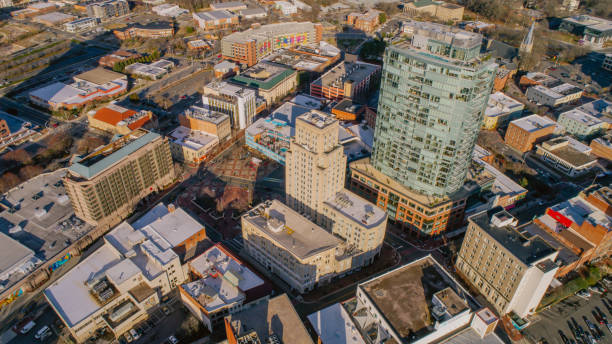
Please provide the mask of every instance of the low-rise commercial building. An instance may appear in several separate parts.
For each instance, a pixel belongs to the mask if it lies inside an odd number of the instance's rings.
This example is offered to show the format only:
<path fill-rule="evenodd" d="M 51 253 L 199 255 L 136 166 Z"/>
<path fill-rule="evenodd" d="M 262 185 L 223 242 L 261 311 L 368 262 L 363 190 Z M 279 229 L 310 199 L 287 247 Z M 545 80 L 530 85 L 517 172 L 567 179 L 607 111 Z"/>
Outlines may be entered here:
<path fill-rule="evenodd" d="M 180 285 L 179 289 L 181 300 L 194 316 L 204 324 L 211 333 L 218 325 L 223 324 L 224 317 L 240 311 L 243 305 L 267 295 L 271 291 L 271 287 L 220 244 L 212 247 L 188 263 L 189 272 L 193 277 L 191 282 Z"/>
<path fill-rule="evenodd" d="M 125 72 L 138 77 L 145 78 L 152 80 L 156 80 L 161 78 L 167 74 L 174 67 L 174 63 L 168 60 L 161 59 L 155 62 L 148 64 L 138 63 L 134 63 L 129 65 L 125 67 Z"/>
<path fill-rule="evenodd" d="M 426 0 L 417 0 L 404 3 L 403 6 L 403 11 L 413 16 L 424 15 L 428 15 L 434 17 L 439 20 L 447 22 L 450 21 L 459 21 L 463 19 L 464 7 L 459 5 L 442 1 Z"/>
<path fill-rule="evenodd" d="M 46 2 L 38 2 L 29 4 L 26 8 L 20 10 L 12 11 L 10 12 L 11 16 L 17 19 L 21 19 L 21 20 L 39 15 L 56 11 L 58 8 L 57 4 Z"/>
<path fill-rule="evenodd" d="M 448 271 L 432 257 L 428 255 L 358 285 L 355 299 L 331 306 L 308 316 L 322 343 L 350 344 L 371 343 L 472 343 L 504 343 L 494 332 L 498 318 L 487 308 L 482 308 L 477 302 L 453 277 Z"/>
<path fill-rule="evenodd" d="M 298 8 L 293 3 L 289 1 L 278 0 L 273 2 L 273 4 L 274 8 L 278 10 L 285 16 L 290 16 L 296 14 L 297 14 Z"/>
<path fill-rule="evenodd" d="M 257 99 L 255 90 L 221 81 L 219 82 L 215 81 L 208 84 L 204 87 L 202 99 L 203 107 L 212 111 L 220 112 L 226 114 L 230 117 L 230 122 L 233 129 L 244 129 L 253 123 L 257 107 Z"/>
<path fill-rule="evenodd" d="M 533 149 L 534 145 L 547 139 L 550 138 L 557 128 L 556 122 L 544 116 L 535 114 L 511 121 L 506 131 L 504 140 L 507 145 L 523 153 L 527 152 Z"/>
<path fill-rule="evenodd" d="M 267 104 L 268 108 L 295 90 L 297 86 L 297 73 L 295 70 L 276 64 L 270 62 L 262 61 L 237 75 L 229 79 L 229 82 L 254 90 L 258 96 L 264 98 Z"/>
<path fill-rule="evenodd" d="M 592 185 L 581 192 L 578 196 L 550 207 L 546 210 L 545 214 L 533 221 L 562 243 L 574 253 L 581 256 L 581 263 L 601 258 L 609 258 L 612 247 L 612 208 L 612 189 L 606 186 Z"/>
<path fill-rule="evenodd" d="M 592 140 L 590 144 L 590 148 L 592 149 L 591 154 L 596 157 L 608 160 L 610 162 L 612 162 L 612 136 L 607 135 L 602 137 Z"/>
<path fill-rule="evenodd" d="M 194 130 L 181 126 L 179 126 L 171 132 L 168 136 L 170 143 L 170 150 L 174 159 L 191 165 L 196 166 L 206 160 L 210 151 L 217 146 L 219 142 L 218 137 L 202 131 Z"/>
<path fill-rule="evenodd" d="M 250 66 L 254 65 L 266 56 L 275 51 L 279 50 L 307 44 L 318 44 L 322 39 L 323 31 L 323 27 L 320 23 L 315 24 L 310 22 L 288 22 L 282 23 L 264 25 L 241 32 L 236 32 L 224 37 L 221 41 L 221 52 L 224 58 L 238 62 Z"/>
<path fill-rule="evenodd" d="M 347 24 L 358 30 L 369 33 L 375 30 L 380 23 L 379 17 L 382 12 L 374 9 L 371 9 L 365 13 L 352 13 L 347 16 L 346 20 Z"/>
<path fill-rule="evenodd" d="M 113 33 L 118 39 L 123 40 L 139 37 L 142 38 L 149 38 L 156 39 L 161 38 L 172 37 L 175 33 L 173 24 L 169 22 L 151 22 L 146 24 L 138 24 L 130 25 L 126 28 L 113 30 Z"/>
<path fill-rule="evenodd" d="M 150 111 L 142 110 L 138 111 L 125 108 L 115 104 L 110 104 L 97 110 L 88 112 L 88 121 L 90 127 L 120 135 L 125 135 L 139 128 L 152 129 L 157 128 L 157 117 Z"/>
<path fill-rule="evenodd" d="M 558 122 L 566 131 L 581 140 L 587 140 L 599 135 L 605 131 L 605 122 L 578 109 L 572 109 L 559 115 Z"/>
<path fill-rule="evenodd" d="M 111 69 L 114 67 L 117 62 L 123 61 L 129 59 L 137 59 L 142 56 L 138 53 L 125 50 L 118 50 L 110 54 L 102 56 L 98 61 L 98 64 L 101 66 L 107 67 Z"/>
<path fill-rule="evenodd" d="M 542 85 L 536 85 L 528 88 L 526 94 L 527 99 L 530 101 L 540 105 L 546 105 L 552 107 L 571 102 L 577 100 L 582 96 L 583 90 L 576 86 L 566 83 L 562 83 L 553 87 L 549 87 Z"/>
<path fill-rule="evenodd" d="M 81 108 L 95 101 L 107 99 L 115 97 L 127 92 L 128 85 L 127 76 L 99 67 L 94 69 L 80 74 L 73 77 L 74 82 L 70 84 L 65 84 L 61 82 L 56 82 L 33 91 L 29 93 L 29 99 L 34 104 L 52 110 Z"/>
<path fill-rule="evenodd" d="M 32 20 L 32 21 L 48 26 L 59 26 L 72 21 L 76 19 L 75 16 L 59 12 L 52 12 L 36 16 Z"/>
<path fill-rule="evenodd" d="M 126 15 L 130 12 L 129 7 L 128 1 L 124 0 L 107 0 L 109 1 L 104 1 L 92 3 L 88 4 L 86 8 L 88 16 L 90 17 L 102 19 L 109 19 L 115 17 L 120 17 Z"/>
<path fill-rule="evenodd" d="M 341 51 L 336 47 L 324 41 L 322 41 L 317 44 L 300 45 L 287 49 L 283 49 L 265 58 L 266 61 L 270 61 L 279 64 L 285 65 L 296 70 L 318 73 L 322 73 L 330 66 L 337 62 L 341 56 Z"/>
<path fill-rule="evenodd" d="M 95 28 L 98 23 L 98 19 L 96 18 L 84 17 L 86 18 L 80 18 L 69 22 L 64 24 L 65 30 L 72 33 L 76 33 L 89 30 Z"/>
<path fill-rule="evenodd" d="M 134 325 L 148 317 L 150 309 L 159 304 L 159 300 L 187 279 L 182 263 L 183 254 L 207 239 L 204 227 L 184 211 L 171 205 L 159 204 L 132 224 L 124 222 L 105 235 L 103 245 L 63 276 L 49 286 L 44 292 L 45 298 L 78 343 L 84 342 L 100 329 L 105 328 L 117 337 L 131 329 Z"/>
<path fill-rule="evenodd" d="M 559 29 L 576 35 L 582 37 L 582 41 L 597 47 L 601 47 L 608 41 L 612 39 L 612 21 L 605 19 L 583 14 L 564 18 L 559 25 Z"/>
<path fill-rule="evenodd" d="M 344 99 L 335 105 L 332 109 L 331 113 L 336 116 L 337 119 L 343 121 L 354 121 L 358 119 L 364 113 L 367 106 L 355 103 L 349 99 Z"/>
<path fill-rule="evenodd" d="M 158 134 L 141 129 L 137 129 L 99 149 L 78 159 L 68 168 L 68 172 L 63 181 L 77 216 L 91 224 L 101 227 L 115 225 L 131 214 L 138 202 L 146 196 L 150 194 L 161 190 L 172 183 L 175 175 L 168 140 Z"/>
<path fill-rule="evenodd" d="M 33 138 L 38 134 L 38 126 L 33 126 L 32 123 L 25 121 L 22 119 L 4 112 L 0 110 L 0 152 L 10 145 L 17 145 Z"/>
<path fill-rule="evenodd" d="M 445 197 L 437 197 L 422 195 L 411 190 L 402 184 L 386 176 L 371 165 L 370 159 L 367 158 L 349 163 L 350 175 L 350 189 L 359 195 L 367 199 L 388 213 L 390 222 L 397 224 L 403 228 L 414 232 L 420 235 L 430 236 L 439 234 L 447 230 L 457 228 L 462 225 L 465 211 L 467 194 L 461 191 Z"/>
<path fill-rule="evenodd" d="M 536 156 L 554 169 L 572 178 L 580 176 L 590 171 L 596 165 L 597 159 L 591 156 L 589 147 L 575 140 L 568 137 L 559 137 L 541 143 L 536 146 Z"/>
<path fill-rule="evenodd" d="M 189 13 L 189 11 L 185 9 L 181 8 L 177 5 L 173 4 L 169 4 L 165 3 L 167 4 L 162 4 L 152 7 L 151 10 L 155 13 L 161 16 L 173 17 L 177 17 L 183 14 Z"/>
<path fill-rule="evenodd" d="M 213 10 L 222 10 L 231 11 L 233 12 L 247 9 L 247 7 L 245 3 L 238 1 L 230 1 L 226 2 L 221 2 L 211 3 L 209 7 Z"/>
<path fill-rule="evenodd" d="M 363 97 L 369 92 L 371 87 L 378 80 L 380 72 L 380 66 L 358 61 L 350 62 L 345 61 L 337 65 L 310 84 L 310 94 L 315 97 L 333 100 L 341 100 L 345 98 L 358 99 Z"/>
<path fill-rule="evenodd" d="M 241 311 L 237 312 L 226 317 L 224 320 L 228 343 L 281 343 L 304 344 L 314 344 L 309 334 L 286 293 L 272 298 L 265 297 L 243 306 Z"/>
<path fill-rule="evenodd" d="M 224 142 L 231 138 L 231 128 L 229 116 L 223 113 L 211 111 L 207 109 L 196 106 L 192 106 L 177 116 L 180 124 L 180 125 L 193 130 L 202 131 L 218 137 L 219 142 Z"/>
<path fill-rule="evenodd" d="M 576 108 L 578 110 L 594 117 L 602 121 L 603 123 L 603 127 L 606 131 L 612 129 L 612 102 L 604 99 L 599 99 L 586 103 Z"/>
<path fill-rule="evenodd" d="M 200 39 L 197 40 L 187 41 L 187 47 L 192 50 L 205 50 L 212 49 L 212 45 L 210 42 Z"/>
<path fill-rule="evenodd" d="M 210 30 L 223 29 L 233 27 L 239 25 L 239 17 L 236 15 L 226 10 L 212 10 L 214 11 L 198 12 L 193 12 L 193 18 L 198 27 L 205 30 Z"/>
<path fill-rule="evenodd" d="M 245 9 L 238 11 L 238 16 L 239 14 L 240 19 L 245 20 L 258 19 L 267 17 L 268 14 L 266 10 L 262 8 L 256 7 L 258 8 L 251 8 Z"/>
<path fill-rule="evenodd" d="M 508 96 L 501 92 L 495 92 L 489 96 L 487 107 L 485 110 L 483 129 L 492 130 L 496 129 L 499 127 L 506 127 L 510 121 L 515 119 L 521 115 L 524 108 L 524 104 Z"/>
<path fill-rule="evenodd" d="M 240 70 L 239 66 L 236 63 L 228 61 L 223 61 L 213 66 L 213 70 L 214 72 L 215 78 L 222 79 L 226 77 L 232 76 L 237 74 Z"/>
<path fill-rule="evenodd" d="M 543 240 L 537 236 L 528 239 L 515 228 L 518 221 L 505 211 L 499 207 L 474 215 L 470 217 L 468 227 L 455 264 L 456 268 L 470 285 L 481 293 L 500 315 L 514 313 L 522 318 L 534 313 L 541 300 L 559 268 L 554 262 L 558 254 L 556 250 Z"/>

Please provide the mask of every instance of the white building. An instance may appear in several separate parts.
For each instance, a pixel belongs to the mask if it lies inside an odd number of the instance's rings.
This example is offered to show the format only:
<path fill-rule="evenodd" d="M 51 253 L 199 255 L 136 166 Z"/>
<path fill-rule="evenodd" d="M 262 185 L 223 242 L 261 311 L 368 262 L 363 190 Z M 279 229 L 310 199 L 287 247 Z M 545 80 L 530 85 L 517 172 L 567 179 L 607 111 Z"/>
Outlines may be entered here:
<path fill-rule="evenodd" d="M 495 92 L 489 96 L 488 103 L 485 112 L 483 125 L 483 129 L 487 129 L 491 130 L 497 128 L 506 126 L 511 121 L 517 118 L 522 112 L 524 108 L 524 104 L 508 96 L 501 92 Z"/>
<path fill-rule="evenodd" d="M 609 71 L 612 71 L 612 53 L 607 53 L 609 54 L 606 54 L 604 59 L 602 63 L 602 69 Z"/>
<path fill-rule="evenodd" d="M 132 224 L 123 222 L 104 236 L 104 244 L 63 276 L 50 285 L 44 292 L 45 297 L 77 342 L 83 342 L 93 335 L 100 328 L 107 327 L 117 336 L 129 330 L 138 322 L 148 318 L 148 310 L 159 303 L 159 298 L 168 293 L 187 279 L 187 275 L 181 263 L 181 257 L 206 238 L 204 227 L 184 211 L 171 205 L 167 207 L 160 203 Z"/>
<path fill-rule="evenodd" d="M 588 139 L 598 135 L 604 132 L 606 123 L 598 118 L 593 116 L 578 109 L 572 109 L 561 114 L 558 119 L 558 124 L 564 127 L 567 132 L 582 140 Z"/>
<path fill-rule="evenodd" d="M 245 3 L 238 1 L 230 1 L 226 2 L 219 2 L 211 3 L 209 7 L 213 10 L 222 10 L 231 11 L 233 12 L 243 10 L 247 8 L 247 6 Z"/>
<path fill-rule="evenodd" d="M 252 8 L 248 9 L 245 9 L 238 12 L 241 19 L 247 20 L 249 19 L 264 18 L 268 15 L 266 10 L 262 8 Z"/>
<path fill-rule="evenodd" d="M 480 307 L 476 300 L 432 257 L 429 255 L 362 283 L 357 286 L 356 298 L 341 304 L 336 304 L 307 316 L 323 344 L 356 344 L 369 343 L 376 344 L 391 343 L 406 344 L 443 343 L 500 344 L 504 342 L 493 332 L 498 320 L 489 309 Z"/>
<path fill-rule="evenodd" d="M 543 85 L 538 85 L 532 86 L 527 89 L 526 96 L 528 100 L 539 105 L 545 105 L 553 107 L 563 104 L 571 102 L 578 99 L 582 96 L 583 90 L 576 86 L 567 83 L 563 83 L 558 85 L 550 87 Z"/>
<path fill-rule="evenodd" d="M 95 28 L 98 23 L 98 18 L 85 17 L 63 24 L 66 31 L 73 33 L 84 31 Z"/>
<path fill-rule="evenodd" d="M 199 278 L 191 282 L 181 285 L 179 290 L 182 301 L 185 305 L 210 331 L 223 320 L 225 316 L 232 314 L 241 310 L 242 305 L 248 301 L 252 301 L 253 294 L 264 296 L 257 293 L 258 289 L 262 291 L 267 288 L 263 280 L 229 252 L 221 244 L 217 244 L 188 263 L 189 271 Z"/>
<path fill-rule="evenodd" d="M 4 233 L 0 232 L 0 290 L 3 289 L 14 274 L 21 274 L 25 275 L 34 269 L 41 262 L 35 255 L 33 251 Z"/>
<path fill-rule="evenodd" d="M 170 148 L 173 158 L 178 161 L 191 164 L 196 165 L 203 161 L 208 157 L 208 153 L 218 145 L 219 141 L 219 137 L 203 131 L 195 130 L 182 126 L 179 126 L 168 135 L 170 143 Z"/>
<path fill-rule="evenodd" d="M 158 15 L 161 16 L 173 17 L 177 17 L 183 14 L 189 13 L 189 11 L 185 9 L 180 8 L 178 5 L 172 4 L 159 4 L 161 5 L 154 6 L 151 10 Z"/>
<path fill-rule="evenodd" d="M 543 161 L 549 164 L 556 170 L 570 177 L 577 177 L 586 173 L 592 169 L 597 164 L 597 159 L 590 155 L 591 148 L 569 137 L 559 137 L 541 143 L 536 146 L 536 156 Z"/>
<path fill-rule="evenodd" d="M 255 116 L 257 100 L 255 91 L 248 88 L 235 85 L 223 81 L 221 82 L 211 82 L 205 86 L 202 98 L 204 108 L 219 112 L 224 113 L 230 116 L 230 121 L 232 128 L 239 129 L 244 129 L 251 125 Z"/>
<path fill-rule="evenodd" d="M 570 12 L 572 12 L 579 8 L 580 2 L 580 0 L 563 0 L 562 3 L 562 7 L 566 10 Z"/>
<path fill-rule="evenodd" d="M 292 3 L 288 1 L 275 1 L 274 4 L 275 8 L 281 11 L 282 15 L 289 16 L 293 14 L 296 14 L 298 10 L 297 6 Z"/>

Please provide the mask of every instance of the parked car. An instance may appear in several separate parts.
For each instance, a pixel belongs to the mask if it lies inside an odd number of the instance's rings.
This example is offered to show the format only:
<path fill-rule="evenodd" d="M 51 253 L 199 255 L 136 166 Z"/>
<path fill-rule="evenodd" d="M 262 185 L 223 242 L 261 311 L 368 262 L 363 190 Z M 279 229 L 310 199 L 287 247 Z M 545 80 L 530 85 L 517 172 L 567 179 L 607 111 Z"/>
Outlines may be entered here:
<path fill-rule="evenodd" d="M 174 335 L 170 335 L 172 336 L 169 336 L 167 342 L 170 344 L 178 344 L 179 342 L 179 341 Z"/>
<path fill-rule="evenodd" d="M 14 332 L 22 334 L 25 334 L 32 330 L 36 325 L 36 323 L 30 317 L 26 317 L 21 321 L 14 326 L 13 329 Z"/>
<path fill-rule="evenodd" d="M 134 329 L 133 328 L 129 330 L 129 334 L 132 336 L 133 340 L 136 340 L 140 338 L 140 334 L 138 334 L 138 332 Z"/>
<path fill-rule="evenodd" d="M 38 330 L 34 337 L 34 338 L 42 341 L 46 338 L 50 336 L 52 334 L 51 329 L 47 326 L 46 325 L 44 326 Z"/>
<path fill-rule="evenodd" d="M 587 289 L 582 289 L 575 294 L 578 296 L 587 299 L 591 297 L 591 295 L 590 291 L 586 290 Z"/>

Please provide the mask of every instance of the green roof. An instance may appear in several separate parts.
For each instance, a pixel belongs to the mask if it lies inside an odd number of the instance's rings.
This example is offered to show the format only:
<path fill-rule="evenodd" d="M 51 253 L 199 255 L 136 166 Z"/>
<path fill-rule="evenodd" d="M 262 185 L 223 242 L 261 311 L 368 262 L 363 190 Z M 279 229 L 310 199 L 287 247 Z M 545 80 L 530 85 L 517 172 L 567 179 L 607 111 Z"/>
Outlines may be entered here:
<path fill-rule="evenodd" d="M 414 1 L 413 3 L 415 7 L 422 7 L 426 6 L 431 5 L 434 3 L 432 0 L 416 0 L 418 1 Z"/>
<path fill-rule="evenodd" d="M 269 90 L 273 88 L 288 77 L 297 72 L 289 68 L 284 70 L 276 75 L 265 80 L 260 80 L 249 77 L 241 74 L 233 77 L 230 80 L 230 82 L 252 88 L 257 89 Z"/>

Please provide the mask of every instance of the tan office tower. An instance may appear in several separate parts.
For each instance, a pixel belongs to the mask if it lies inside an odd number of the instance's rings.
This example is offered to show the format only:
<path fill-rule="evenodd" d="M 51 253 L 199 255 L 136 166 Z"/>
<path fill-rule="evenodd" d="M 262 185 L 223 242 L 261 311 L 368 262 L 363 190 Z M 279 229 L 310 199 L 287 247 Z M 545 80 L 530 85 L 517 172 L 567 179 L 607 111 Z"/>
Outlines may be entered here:
<path fill-rule="evenodd" d="M 336 193 L 344 188 L 347 158 L 338 140 L 339 122 L 333 116 L 319 111 L 314 110 L 304 115 L 300 116 L 296 119 L 295 135 L 290 144 L 290 148 L 286 155 L 286 202 L 291 208 L 304 215 L 316 223 L 321 223 L 322 206 L 324 201 L 332 198 Z"/>
<path fill-rule="evenodd" d="M 63 181 L 76 215 L 87 222 L 97 226 L 113 226 L 119 223 L 133 211 L 137 203 L 146 196 L 169 185 L 174 180 L 174 170 L 168 140 L 158 134 L 142 129 L 138 129 L 81 158 L 68 168 L 68 172 Z"/>

